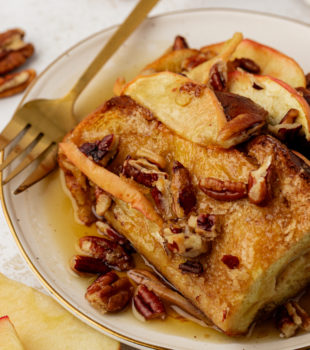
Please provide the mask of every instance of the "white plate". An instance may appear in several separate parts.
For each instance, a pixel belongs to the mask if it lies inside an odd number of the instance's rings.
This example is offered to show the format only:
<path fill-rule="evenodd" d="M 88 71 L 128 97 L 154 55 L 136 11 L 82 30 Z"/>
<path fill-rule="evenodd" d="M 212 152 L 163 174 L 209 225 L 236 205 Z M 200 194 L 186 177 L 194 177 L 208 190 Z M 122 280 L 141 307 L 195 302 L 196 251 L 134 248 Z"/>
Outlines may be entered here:
<path fill-rule="evenodd" d="M 144 324 L 134 319 L 130 313 L 115 315 L 101 315 L 84 300 L 86 282 L 74 276 L 67 268 L 68 255 L 71 248 L 65 247 L 76 233 L 70 231 L 70 224 L 62 226 L 68 232 L 63 232 L 66 238 L 59 238 L 59 223 L 55 218 L 54 212 L 66 210 L 66 200 L 61 197 L 61 204 L 53 197 L 53 204 L 49 206 L 51 184 L 50 179 L 46 179 L 17 197 L 11 194 L 21 181 L 23 174 L 3 188 L 4 208 L 13 233 L 26 259 L 42 282 L 60 303 L 77 316 L 99 330 L 141 349 L 150 348 L 163 348 L 183 350 L 196 349 L 247 349 L 295 349 L 310 344 L 310 334 L 302 334 L 290 339 L 264 338 L 251 342 L 241 339 L 225 339 L 224 343 L 213 342 L 212 338 L 203 337 L 201 330 L 197 338 L 176 332 L 172 329 L 163 332 L 154 324 Z M 100 73 L 81 97 L 77 105 L 77 114 L 81 117 L 101 103 L 111 90 L 112 83 L 117 76 L 132 77 L 146 63 L 157 56 L 171 44 L 176 33 L 185 36 L 193 48 L 227 39 L 236 31 L 242 31 L 245 36 L 274 47 L 293 57 L 299 62 L 306 72 L 310 71 L 310 61 L 309 52 L 306 48 L 306 42 L 310 35 L 310 27 L 304 24 L 277 17 L 256 13 L 216 9 L 204 9 L 168 14 L 149 19 L 135 32 Z M 115 29 L 115 27 L 96 34 L 83 41 L 62 55 L 43 72 L 27 94 L 23 102 L 36 98 L 54 98 L 62 96 L 68 91 L 90 61 Z"/>

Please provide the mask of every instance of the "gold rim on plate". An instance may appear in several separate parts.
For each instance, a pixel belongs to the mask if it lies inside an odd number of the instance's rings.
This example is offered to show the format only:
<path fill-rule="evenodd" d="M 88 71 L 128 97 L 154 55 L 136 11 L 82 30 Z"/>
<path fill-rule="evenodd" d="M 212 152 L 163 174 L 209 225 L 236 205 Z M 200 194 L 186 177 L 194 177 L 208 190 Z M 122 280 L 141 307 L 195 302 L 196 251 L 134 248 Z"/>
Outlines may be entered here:
<path fill-rule="evenodd" d="M 43 277 L 27 254 L 16 232 L 5 201 L 4 191 L 2 181 L 2 171 L 0 174 L 0 198 L 5 218 L 15 241 L 22 255 L 36 276 L 42 284 L 62 306 L 75 315 L 81 320 L 98 330 L 99 327 L 106 335 L 111 335 L 115 340 L 124 341 L 132 345 L 144 346 L 150 349 L 161 350 L 169 350 L 169 348 L 164 348 L 137 340 L 121 334 L 95 321 L 70 303 L 58 293 L 50 283 Z M 227 8 L 215 8 L 202 8 L 173 11 L 158 15 L 149 17 L 145 21 L 172 15 L 181 15 L 185 13 L 208 12 L 216 11 L 241 13 L 242 14 L 250 14 L 273 18 L 300 24 L 310 28 L 310 24 L 302 21 L 284 16 L 266 13 L 258 11 Z M 16 109 L 20 108 L 36 83 L 46 72 L 60 60 L 67 55 L 73 50 L 89 40 L 117 28 L 120 25 L 114 25 L 95 33 L 83 39 L 71 47 L 53 61 L 35 78 L 26 91 Z M 0 157 L 0 163 L 2 165 L 4 153 L 2 150 Z M 297 350 L 308 350 L 310 346 L 294 349 Z"/>

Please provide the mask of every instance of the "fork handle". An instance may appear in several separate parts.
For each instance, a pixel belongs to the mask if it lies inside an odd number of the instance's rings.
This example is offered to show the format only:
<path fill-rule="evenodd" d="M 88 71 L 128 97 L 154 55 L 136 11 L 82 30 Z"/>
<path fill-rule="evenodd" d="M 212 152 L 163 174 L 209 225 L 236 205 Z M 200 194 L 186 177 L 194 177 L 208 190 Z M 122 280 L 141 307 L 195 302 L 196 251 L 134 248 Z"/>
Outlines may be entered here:
<path fill-rule="evenodd" d="M 144 19 L 149 12 L 156 4 L 160 0 L 140 0 L 139 2 L 123 23 L 116 31 L 108 41 L 102 50 L 98 54 L 82 75 L 68 94 L 71 99 L 75 100 L 83 90 L 96 74 L 116 51 L 122 44 L 139 25 Z"/>

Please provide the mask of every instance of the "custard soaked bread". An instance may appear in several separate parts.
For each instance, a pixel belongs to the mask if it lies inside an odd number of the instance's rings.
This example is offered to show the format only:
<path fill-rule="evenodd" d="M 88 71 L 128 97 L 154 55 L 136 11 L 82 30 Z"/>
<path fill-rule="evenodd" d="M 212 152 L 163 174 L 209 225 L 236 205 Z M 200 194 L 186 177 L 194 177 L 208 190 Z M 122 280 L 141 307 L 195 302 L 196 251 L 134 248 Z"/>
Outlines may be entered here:
<path fill-rule="evenodd" d="M 310 279 L 310 169 L 302 160 L 294 155 L 282 144 L 271 136 L 263 135 L 256 137 L 241 150 L 200 146 L 173 133 L 155 117 L 152 111 L 140 105 L 128 96 L 113 97 L 83 121 L 60 143 L 59 164 L 64 173 L 67 185 L 75 200 L 80 221 L 90 225 L 98 216 L 98 193 L 105 195 L 104 207 L 99 214 L 128 239 L 139 253 L 145 257 L 176 289 L 207 316 L 214 325 L 229 335 L 244 334 L 262 310 L 271 311 L 274 307 L 300 291 Z"/>

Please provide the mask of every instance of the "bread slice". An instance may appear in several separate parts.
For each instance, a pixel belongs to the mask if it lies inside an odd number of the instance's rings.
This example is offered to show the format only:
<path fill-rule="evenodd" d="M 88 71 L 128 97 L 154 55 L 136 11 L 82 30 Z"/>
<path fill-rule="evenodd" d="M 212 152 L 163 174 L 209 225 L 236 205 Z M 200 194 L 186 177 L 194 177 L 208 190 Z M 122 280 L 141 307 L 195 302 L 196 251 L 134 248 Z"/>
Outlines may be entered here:
<path fill-rule="evenodd" d="M 104 214 L 105 218 L 118 230 L 130 240 L 138 252 L 146 258 L 175 288 L 196 306 L 220 329 L 230 335 L 237 335 L 246 333 L 252 323 L 262 310 L 271 310 L 278 304 L 299 292 L 310 280 L 310 168 L 299 158 L 273 137 L 264 135 L 256 137 L 244 150 L 230 149 L 206 148 L 185 139 L 173 133 L 164 125 L 154 118 L 151 112 L 125 95 L 110 100 L 80 123 L 63 141 L 80 147 L 87 142 L 94 142 L 112 134 L 119 136 L 118 154 L 106 168 L 107 172 L 113 173 L 136 188 L 156 208 L 151 195 L 151 188 L 137 183 L 131 178 L 124 178 L 120 170 L 128 156 L 136 158 L 142 146 L 167 160 L 167 165 L 164 170 L 170 179 L 174 170 L 172 161 L 178 161 L 188 170 L 196 198 L 196 203 L 186 218 L 194 213 L 205 213 L 214 215 L 218 222 L 218 234 L 211 244 L 211 249 L 193 259 L 203 266 L 203 272 L 199 274 L 182 272 L 178 266 L 189 259 L 180 254 L 168 253 L 163 241 L 162 226 L 145 216 L 142 210 L 137 210 L 111 190 L 113 204 Z M 252 204 L 247 197 L 231 201 L 220 201 L 210 197 L 200 190 L 199 181 L 208 177 L 247 184 L 249 173 L 257 169 L 267 159 L 272 159 L 273 172 L 272 195 L 264 207 Z M 79 163 L 70 152 L 70 148 L 61 147 L 59 157 L 60 166 L 65 172 L 66 179 L 74 177 L 72 169 L 78 167 L 84 172 Z M 230 265 L 223 257 L 232 256 L 238 260 L 238 264 Z M 83 179 L 87 185 L 83 190 L 86 196 L 91 196 L 91 184 Z"/>

